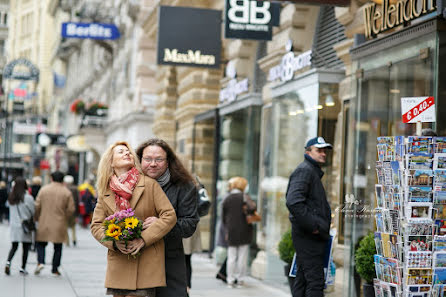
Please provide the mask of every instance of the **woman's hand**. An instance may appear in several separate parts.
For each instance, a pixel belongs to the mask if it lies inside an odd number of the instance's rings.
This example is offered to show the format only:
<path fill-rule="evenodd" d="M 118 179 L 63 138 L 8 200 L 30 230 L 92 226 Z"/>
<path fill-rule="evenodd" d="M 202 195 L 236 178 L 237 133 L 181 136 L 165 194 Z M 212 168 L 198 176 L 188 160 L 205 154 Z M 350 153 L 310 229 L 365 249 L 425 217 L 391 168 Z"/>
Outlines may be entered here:
<path fill-rule="evenodd" d="M 128 242 L 127 247 L 127 253 L 129 253 L 134 256 L 138 254 L 141 249 L 145 246 L 145 243 L 143 239 L 142 238 L 138 238 Z"/>
<path fill-rule="evenodd" d="M 116 245 L 116 247 L 120 252 L 124 254 L 128 254 L 129 252 L 127 250 L 126 245 L 124 241 L 115 241 Z"/>
<path fill-rule="evenodd" d="M 145 219 L 143 223 L 143 230 L 147 229 L 147 228 L 159 218 L 156 217 L 149 217 Z"/>

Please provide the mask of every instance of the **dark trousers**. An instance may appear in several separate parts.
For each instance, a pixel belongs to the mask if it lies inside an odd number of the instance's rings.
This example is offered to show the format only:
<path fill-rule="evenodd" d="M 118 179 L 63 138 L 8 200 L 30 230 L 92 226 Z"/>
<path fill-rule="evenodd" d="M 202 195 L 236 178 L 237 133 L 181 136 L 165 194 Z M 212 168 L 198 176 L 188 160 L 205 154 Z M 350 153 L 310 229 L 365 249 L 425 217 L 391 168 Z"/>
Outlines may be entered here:
<path fill-rule="evenodd" d="M 22 257 L 22 266 L 21 266 L 24 270 L 26 267 L 27 261 L 29 249 L 30 249 L 31 243 L 26 242 L 22 242 L 22 252 L 23 250 Z M 12 246 L 8 255 L 7 261 L 10 262 L 13 258 L 18 248 L 19 243 L 17 242 L 12 242 Z"/>
<path fill-rule="evenodd" d="M 191 277 L 192 271 L 191 260 L 192 254 L 188 255 L 185 255 L 186 271 L 186 277 L 187 285 L 190 289 L 191 287 Z"/>
<path fill-rule="evenodd" d="M 292 291 L 292 297 L 320 297 L 324 296 L 323 290 L 325 285 L 324 276 L 323 261 L 313 261 L 305 261 L 297 264 L 297 272 L 295 280 L 293 284 Z"/>
<path fill-rule="evenodd" d="M 53 243 L 54 247 L 54 251 L 52 263 L 52 272 L 58 271 L 57 270 L 59 266 L 60 266 L 62 253 L 62 243 Z M 38 264 L 45 264 L 45 250 L 47 243 L 48 242 L 36 242 L 37 256 Z"/>

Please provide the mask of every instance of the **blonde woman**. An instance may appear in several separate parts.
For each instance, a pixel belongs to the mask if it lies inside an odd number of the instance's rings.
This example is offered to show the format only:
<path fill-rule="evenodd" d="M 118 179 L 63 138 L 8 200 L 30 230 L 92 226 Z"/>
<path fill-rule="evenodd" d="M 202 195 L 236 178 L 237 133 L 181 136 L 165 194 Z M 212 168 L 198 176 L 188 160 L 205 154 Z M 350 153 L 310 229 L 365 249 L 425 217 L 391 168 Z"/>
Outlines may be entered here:
<path fill-rule="evenodd" d="M 164 257 L 164 243 L 162 239 L 176 223 L 175 211 L 158 183 L 154 180 L 142 174 L 141 168 L 135 153 L 127 142 L 119 141 L 110 146 L 102 156 L 99 163 L 97 188 L 98 192 L 98 201 L 93 216 L 91 227 L 92 234 L 101 244 L 108 248 L 107 265 L 105 284 L 108 294 L 116 297 L 131 296 L 155 296 L 155 287 L 166 286 Z M 157 220 L 142 232 L 142 238 L 129 241 L 127 245 L 123 242 L 100 242 L 104 237 L 104 228 L 102 224 L 105 218 L 118 211 L 132 208 L 136 216 L 142 220 L 148 217 L 157 217 Z M 135 259 L 129 255 L 138 255 Z"/>

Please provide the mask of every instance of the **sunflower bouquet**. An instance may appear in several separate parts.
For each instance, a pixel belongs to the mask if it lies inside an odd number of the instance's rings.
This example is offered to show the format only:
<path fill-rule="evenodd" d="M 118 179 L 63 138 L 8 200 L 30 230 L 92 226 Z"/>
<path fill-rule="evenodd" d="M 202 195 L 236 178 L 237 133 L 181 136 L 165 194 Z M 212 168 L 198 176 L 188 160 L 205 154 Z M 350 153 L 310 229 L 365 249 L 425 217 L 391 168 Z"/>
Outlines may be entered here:
<path fill-rule="evenodd" d="M 134 211 L 130 208 L 128 209 L 119 211 L 112 215 L 106 218 L 102 224 L 105 228 L 105 236 L 102 240 L 102 242 L 109 241 L 124 241 L 127 247 L 127 242 L 141 237 L 141 233 L 143 229 L 143 222 L 134 215 Z"/>

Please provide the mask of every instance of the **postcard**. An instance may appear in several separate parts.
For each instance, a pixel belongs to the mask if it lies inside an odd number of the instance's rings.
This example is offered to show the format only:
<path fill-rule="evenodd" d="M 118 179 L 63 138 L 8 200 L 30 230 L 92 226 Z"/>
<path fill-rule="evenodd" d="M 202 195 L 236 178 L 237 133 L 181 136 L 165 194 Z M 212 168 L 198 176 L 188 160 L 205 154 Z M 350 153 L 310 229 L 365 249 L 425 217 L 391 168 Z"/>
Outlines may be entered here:
<path fill-rule="evenodd" d="M 436 170 L 446 170 L 446 153 L 436 153 L 434 154 L 433 163 L 433 169 Z"/>
<path fill-rule="evenodd" d="M 433 177 L 434 175 L 432 170 L 418 169 L 419 170 L 414 169 L 416 170 L 409 170 L 409 174 L 408 175 L 409 178 L 408 182 L 410 186 L 432 186 L 433 182 Z"/>
<path fill-rule="evenodd" d="M 410 202 L 409 201 L 407 208 L 406 214 L 408 221 L 422 220 L 431 219 L 432 217 L 432 203 L 431 203 Z"/>
<path fill-rule="evenodd" d="M 433 198 L 432 189 L 432 187 L 428 186 L 409 186 L 408 199 L 409 202 L 432 202 Z"/>
<path fill-rule="evenodd" d="M 432 282 L 432 269 L 427 268 L 421 269 L 416 268 L 414 269 L 408 269 L 407 272 L 407 278 L 406 276 L 407 281 L 407 285 L 430 285 Z"/>
<path fill-rule="evenodd" d="M 433 226 L 432 222 L 421 222 L 417 223 L 408 223 L 407 226 L 407 234 L 410 235 L 428 235 L 432 236 L 433 234 Z"/>
<path fill-rule="evenodd" d="M 433 280 L 434 284 L 446 284 L 446 268 L 435 268 L 433 271 Z"/>
<path fill-rule="evenodd" d="M 434 137 L 434 153 L 446 153 L 446 137 Z"/>
<path fill-rule="evenodd" d="M 407 239 L 408 243 L 407 243 L 409 251 L 431 251 L 432 249 L 432 236 L 420 235 L 409 235 Z"/>
<path fill-rule="evenodd" d="M 428 169 L 426 170 L 432 169 L 432 154 L 412 153 L 414 154 L 410 154 L 406 155 L 407 162 L 406 167 L 408 169 Z"/>
<path fill-rule="evenodd" d="M 384 204 L 383 205 L 384 197 L 383 186 L 380 184 L 376 184 L 375 187 L 375 191 L 376 203 L 377 207 L 382 208 Z"/>
<path fill-rule="evenodd" d="M 439 268 L 446 268 L 446 251 L 438 251 L 433 253 L 433 267 L 434 269 Z"/>

